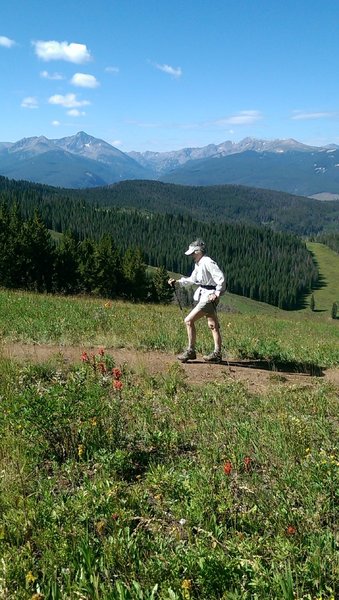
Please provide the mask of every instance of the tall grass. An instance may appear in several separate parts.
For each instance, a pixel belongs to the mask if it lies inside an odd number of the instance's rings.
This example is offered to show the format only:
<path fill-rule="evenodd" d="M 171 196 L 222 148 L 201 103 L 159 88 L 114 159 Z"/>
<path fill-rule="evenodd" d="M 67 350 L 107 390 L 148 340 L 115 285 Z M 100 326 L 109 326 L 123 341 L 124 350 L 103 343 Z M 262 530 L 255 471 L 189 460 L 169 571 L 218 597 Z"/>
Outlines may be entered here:
<path fill-rule="evenodd" d="M 122 302 L 106 302 L 102 300 L 85 298 L 67 298 L 1 290 L 0 295 L 0 335 L 4 343 L 19 341 L 23 343 L 98 346 L 109 348 L 125 347 L 145 350 L 154 349 L 175 353 L 187 344 L 183 316 L 178 306 L 141 305 Z M 269 360 L 273 362 L 289 362 L 298 365 L 311 364 L 323 367 L 339 364 L 339 320 L 324 320 L 289 317 L 288 313 L 283 316 L 221 313 L 220 317 L 225 352 L 231 357 Z M 205 322 L 198 322 L 198 352 L 208 352 L 211 348 L 211 336 Z"/>
<path fill-rule="evenodd" d="M 252 394 L 235 381 L 189 388 L 180 365 L 173 365 L 167 373 L 155 377 L 114 370 L 114 355 L 101 353 L 69 368 L 57 362 L 21 366 L 3 359 L 0 363 L 1 420 L 0 493 L 0 597 L 10 600 L 121 599 L 290 599 L 335 599 L 338 563 L 335 545 L 336 512 L 338 485 L 338 450 L 335 443 L 338 396 L 336 388 L 317 382 L 302 388 L 274 384 L 265 395 Z"/>

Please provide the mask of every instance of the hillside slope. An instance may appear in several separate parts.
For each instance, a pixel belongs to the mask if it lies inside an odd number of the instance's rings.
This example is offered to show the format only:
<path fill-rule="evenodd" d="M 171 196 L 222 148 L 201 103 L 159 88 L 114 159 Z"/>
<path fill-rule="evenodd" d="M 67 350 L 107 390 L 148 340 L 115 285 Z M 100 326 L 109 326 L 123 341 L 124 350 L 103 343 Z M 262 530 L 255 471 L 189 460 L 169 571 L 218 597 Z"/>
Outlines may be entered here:
<path fill-rule="evenodd" d="M 237 185 L 196 186 L 167 184 L 159 181 L 122 181 L 111 186 L 88 190 L 74 191 L 74 195 L 103 207 L 120 207 L 174 214 L 187 214 L 202 221 L 229 221 L 260 225 L 267 225 L 276 230 L 291 232 L 301 235 L 307 235 L 329 229 L 339 228 L 339 201 L 330 201 L 325 203 L 318 200 L 271 190 L 253 188 Z"/>
<path fill-rule="evenodd" d="M 339 255 L 324 244 L 312 242 L 307 242 L 307 249 L 312 253 L 319 270 L 319 277 L 320 283 L 319 288 L 312 291 L 315 301 L 315 315 L 330 317 L 332 305 L 335 301 L 339 305 Z M 307 299 L 309 307 L 310 297 L 310 293 Z"/>
<path fill-rule="evenodd" d="M 315 152 L 304 152 L 292 151 L 279 153 L 247 151 L 231 155 L 191 161 L 167 174 L 161 175 L 161 181 L 187 185 L 211 185 L 236 184 L 278 190 L 298 195 L 309 196 L 325 192 L 334 194 L 339 193 L 339 150 L 323 150 Z"/>

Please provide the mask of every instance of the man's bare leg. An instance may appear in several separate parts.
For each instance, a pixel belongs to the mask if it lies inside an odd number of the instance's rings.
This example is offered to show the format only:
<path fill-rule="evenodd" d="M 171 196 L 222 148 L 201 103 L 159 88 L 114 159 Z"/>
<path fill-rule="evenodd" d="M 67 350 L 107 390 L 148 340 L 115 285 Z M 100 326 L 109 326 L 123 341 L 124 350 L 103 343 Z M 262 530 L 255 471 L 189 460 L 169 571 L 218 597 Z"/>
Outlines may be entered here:
<path fill-rule="evenodd" d="M 209 316 L 208 319 L 208 325 L 211 330 L 213 336 L 214 344 L 214 348 L 215 352 L 221 352 L 222 345 L 222 341 L 220 331 L 220 327 L 219 322 L 217 316 Z"/>
<path fill-rule="evenodd" d="M 196 333 L 195 322 L 202 317 L 206 315 L 199 309 L 195 308 L 188 314 L 184 321 L 186 326 L 188 341 L 188 349 L 181 354 L 177 357 L 181 362 L 185 362 L 196 359 L 195 345 L 196 343 Z"/>

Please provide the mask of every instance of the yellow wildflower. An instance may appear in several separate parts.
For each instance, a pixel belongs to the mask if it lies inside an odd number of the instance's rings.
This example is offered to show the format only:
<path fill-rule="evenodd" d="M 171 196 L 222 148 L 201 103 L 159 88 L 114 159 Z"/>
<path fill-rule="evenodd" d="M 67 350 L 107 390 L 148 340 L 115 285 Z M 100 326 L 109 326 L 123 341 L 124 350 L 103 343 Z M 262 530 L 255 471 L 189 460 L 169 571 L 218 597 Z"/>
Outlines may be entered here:
<path fill-rule="evenodd" d="M 192 588 L 192 580 L 190 579 L 184 579 L 181 585 L 182 589 L 189 590 Z"/>
<path fill-rule="evenodd" d="M 33 575 L 32 571 L 29 571 L 26 575 L 26 582 L 27 584 L 34 583 L 36 581 L 37 577 Z"/>
<path fill-rule="evenodd" d="M 99 520 L 95 525 L 95 527 L 99 535 L 103 535 L 105 529 L 106 523 L 106 521 L 104 520 Z"/>
<path fill-rule="evenodd" d="M 84 445 L 82 444 L 81 443 L 78 447 L 78 454 L 79 458 L 81 458 L 84 452 Z"/>

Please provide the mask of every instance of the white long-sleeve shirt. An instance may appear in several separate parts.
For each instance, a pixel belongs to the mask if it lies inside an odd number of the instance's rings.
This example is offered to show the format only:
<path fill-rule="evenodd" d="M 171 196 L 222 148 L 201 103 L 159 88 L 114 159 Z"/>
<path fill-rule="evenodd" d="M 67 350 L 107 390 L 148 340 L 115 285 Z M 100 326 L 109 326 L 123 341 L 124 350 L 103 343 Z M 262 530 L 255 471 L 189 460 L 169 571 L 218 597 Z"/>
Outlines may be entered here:
<path fill-rule="evenodd" d="M 214 292 L 218 297 L 225 292 L 226 286 L 225 278 L 223 273 L 215 261 L 214 261 L 209 257 L 204 255 L 195 265 L 194 269 L 190 277 L 181 277 L 178 281 L 180 286 L 195 285 L 199 286 L 196 290 L 193 297 L 195 301 L 202 299 Z M 213 286 L 216 289 L 208 289 L 200 286 Z"/>

